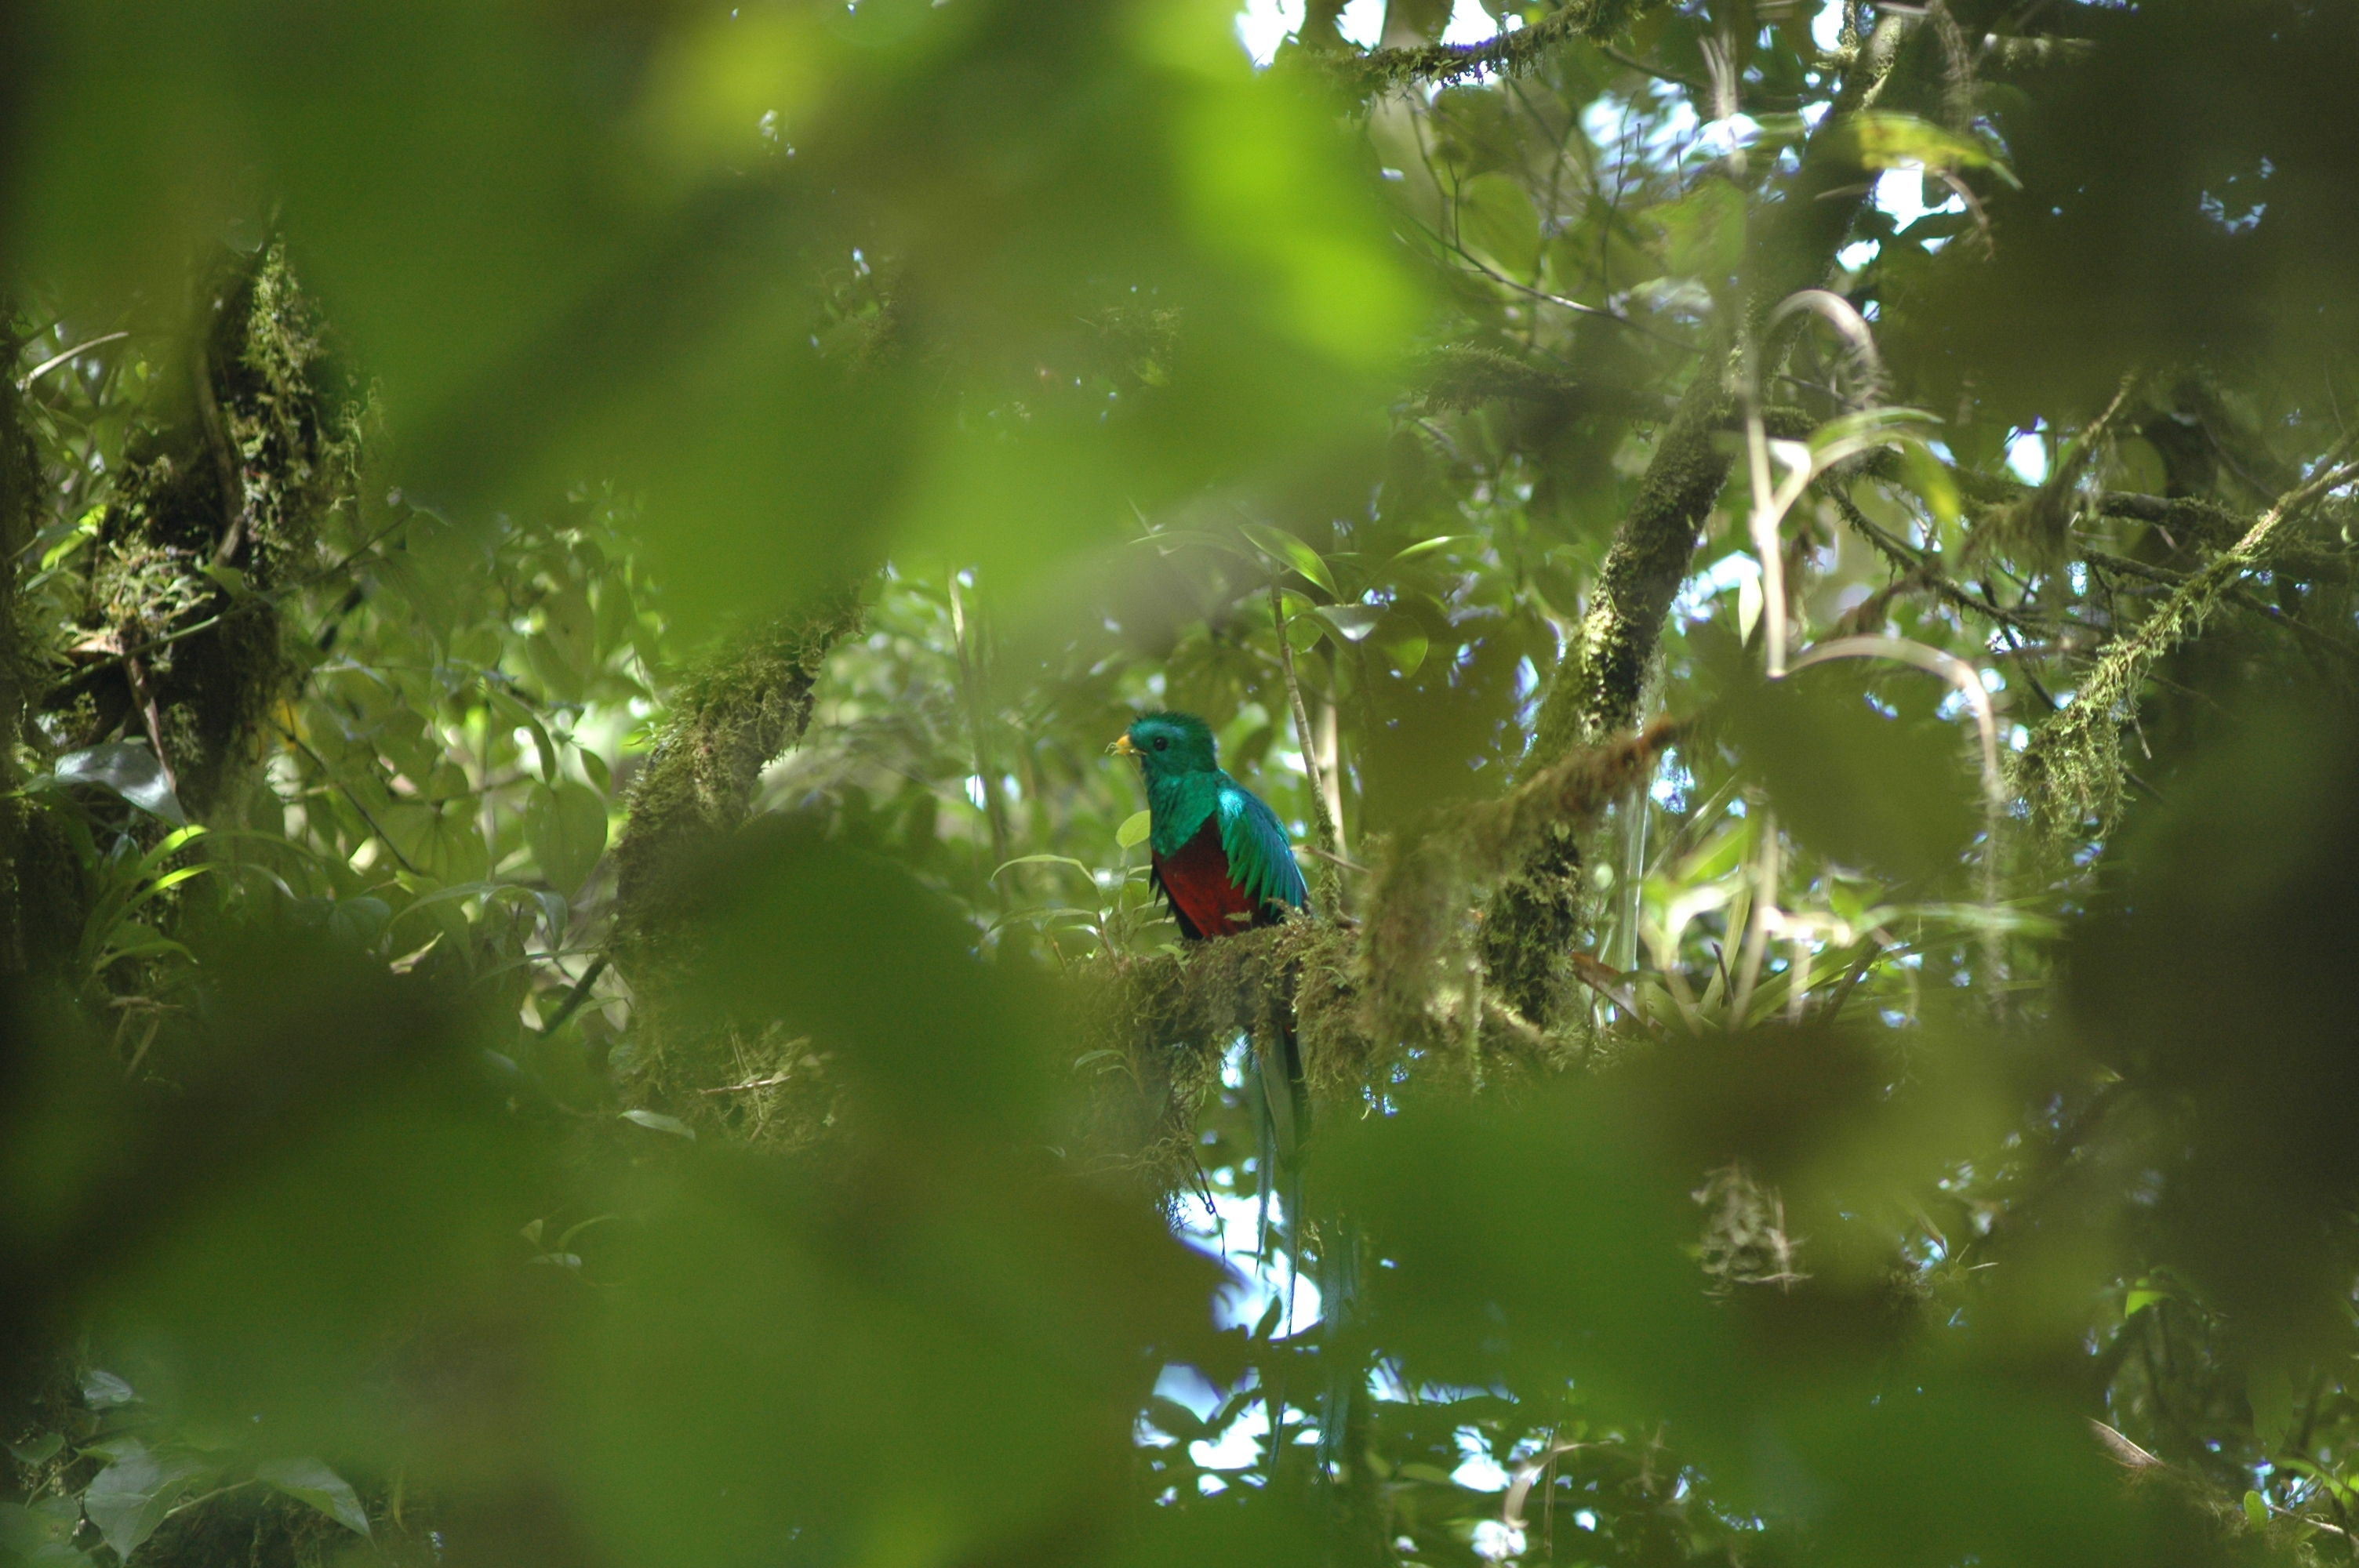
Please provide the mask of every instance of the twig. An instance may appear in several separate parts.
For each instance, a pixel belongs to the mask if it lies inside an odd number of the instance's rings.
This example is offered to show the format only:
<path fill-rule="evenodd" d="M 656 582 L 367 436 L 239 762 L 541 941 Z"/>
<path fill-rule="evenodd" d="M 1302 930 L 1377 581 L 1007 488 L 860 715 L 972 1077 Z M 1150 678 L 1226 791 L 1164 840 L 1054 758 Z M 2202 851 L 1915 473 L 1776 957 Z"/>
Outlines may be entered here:
<path fill-rule="evenodd" d="M 790 1073 L 782 1073 L 771 1076 L 732 1085 L 702 1088 L 696 1092 L 702 1095 L 711 1096 L 755 1090 L 784 1085 L 794 1076 Z"/>
<path fill-rule="evenodd" d="M 2016 760 L 2025 796 L 2033 801 L 2035 813 L 2052 825 L 2093 809 L 2109 823 L 2119 809 L 2118 773 L 2078 779 L 2053 765 L 2058 754 L 2118 757 L 2118 736 L 2124 714 L 2165 654 L 2200 633 L 2223 600 L 2231 597 L 2244 575 L 2262 563 L 2279 526 L 2331 490 L 2359 475 L 2359 464 L 2344 460 L 2359 441 L 2356 432 L 2338 442 L 2318 463 L 2311 478 L 2286 492 L 2238 539 L 2177 586 L 2167 600 L 2131 632 L 2109 644 L 2080 687 L 2075 701 L 2042 724 Z"/>
<path fill-rule="evenodd" d="M 1336 827 L 1329 814 L 1327 794 L 1313 733 L 1297 673 L 1279 582 L 1274 575 L 1268 588 L 1280 665 L 1313 803 L 1315 825 L 1320 847 L 1331 860 L 1340 857 Z M 1331 913 L 1338 909 L 1340 885 L 1332 875 L 1322 879 Z"/>
<path fill-rule="evenodd" d="M 167 785 L 176 798 L 179 793 L 176 774 L 166 749 L 160 725 L 160 711 L 146 673 L 138 660 L 125 656 L 125 664 L 135 698 L 144 718 L 147 732 Z"/>
<path fill-rule="evenodd" d="M 1640 59 L 1610 44 L 1600 43 L 1595 47 L 1608 58 L 1628 68 L 1664 82 L 1681 87 L 1700 99 L 1709 99 L 1711 87 Z"/>
<path fill-rule="evenodd" d="M 608 958 L 601 954 L 587 968 L 555 1011 L 543 1024 L 539 1032 L 544 1038 L 551 1036 L 580 1010 L 588 998 L 592 985 L 607 968 Z"/>
<path fill-rule="evenodd" d="M 2038 631 L 2043 629 L 2038 620 L 2008 611 L 1990 600 L 1975 598 L 1940 570 L 1928 553 L 1918 551 L 1865 516 L 1846 493 L 1829 485 L 1821 492 L 1833 501 L 1853 528 L 1883 554 L 1903 567 L 1908 578 L 1959 608 L 1968 610 L 2007 626 Z"/>
<path fill-rule="evenodd" d="M 378 840 L 383 843 L 400 867 L 413 875 L 424 875 L 418 867 L 408 860 L 348 786 L 334 773 L 322 757 L 290 729 L 281 723 L 278 728 L 288 742 L 303 753 L 348 802 Z"/>
<path fill-rule="evenodd" d="M 190 359 L 190 375 L 199 414 L 214 462 L 223 516 L 223 529 L 213 557 L 215 565 L 226 565 L 234 556 L 243 540 L 245 520 L 244 487 L 236 468 L 219 403 L 212 384 L 210 347 L 200 334 Z"/>
<path fill-rule="evenodd" d="M 1575 978 L 1614 1004 L 1635 1022 L 1650 1033 L 1657 1033 L 1654 1023 L 1644 1013 L 1629 983 L 1629 978 L 1587 954 L 1575 952 L 1571 958 L 1571 968 Z"/>
<path fill-rule="evenodd" d="M 34 368 L 18 381 L 19 391 L 27 391 L 34 383 L 51 371 L 94 349 L 133 336 L 129 330 L 119 330 L 82 342 L 53 356 Z"/>

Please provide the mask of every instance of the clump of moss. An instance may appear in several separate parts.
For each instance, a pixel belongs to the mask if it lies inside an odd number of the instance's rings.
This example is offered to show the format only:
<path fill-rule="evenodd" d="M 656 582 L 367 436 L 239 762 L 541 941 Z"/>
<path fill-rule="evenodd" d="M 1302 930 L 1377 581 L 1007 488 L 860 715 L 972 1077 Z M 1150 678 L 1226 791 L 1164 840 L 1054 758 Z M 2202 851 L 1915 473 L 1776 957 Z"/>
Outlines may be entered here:
<path fill-rule="evenodd" d="M 1497 1003 L 1541 1032 L 1566 1012 L 1573 943 L 1582 926 L 1585 892 L 1579 884 L 1579 840 L 1613 803 L 1638 783 L 1678 733 L 1677 726 L 1660 722 L 1643 732 L 1578 750 L 1540 769 L 1500 800 L 1454 813 L 1448 823 L 1403 844 L 1391 857 L 1379 881 L 1367 946 L 1368 981 L 1387 1028 L 1413 1034 L 1431 1026 L 1420 1021 L 1433 974 L 1468 926 L 1451 912 L 1466 907 L 1473 884 L 1489 881 L 1495 889 L 1475 942 Z"/>
<path fill-rule="evenodd" d="M 1424 1055 L 1430 1074 L 1461 1064 L 1473 1082 L 1559 1072 L 1586 1054 L 1569 1035 L 1546 1032 L 1491 999 L 1468 963 L 1474 886 L 1523 861 L 1544 834 L 1584 828 L 1646 772 L 1678 731 L 1668 724 L 1566 757 L 1495 803 L 1455 810 L 1448 823 L 1402 838 L 1384 852 L 1365 925 L 1356 927 L 1310 918 L 1149 956 L 1111 953 L 1084 970 L 1082 1065 L 1095 1075 L 1084 1162 L 1169 1193 L 1191 1175 L 1196 1127 L 1231 1043 L 1249 1036 L 1265 1060 L 1281 1032 L 1292 1029 L 1314 1114 L 1358 1104 L 1404 1054 Z"/>
<path fill-rule="evenodd" d="M 762 770 L 799 741 L 809 722 L 818 676 L 834 643 L 858 630 L 866 611 L 857 595 L 843 594 L 804 613 L 782 617 L 687 672 L 672 697 L 671 715 L 629 796 L 625 827 L 616 848 L 619 956 L 660 935 L 676 913 L 679 891 L 675 880 L 712 841 L 745 825 Z"/>
<path fill-rule="evenodd" d="M 2028 804 L 2034 825 L 2051 844 L 2062 841 L 2093 820 L 2100 836 L 2111 831 L 2123 808 L 2125 775 L 2121 737 L 2149 674 L 2165 655 L 2199 634 L 2236 591 L 2245 575 L 2270 563 L 2282 545 L 2288 520 L 2310 511 L 2332 486 L 2348 481 L 2359 465 L 2341 463 L 2347 443 L 2310 479 L 2267 509 L 2236 541 L 2187 577 L 2136 630 L 2112 643 L 2081 683 L 2072 702 L 2043 723 L 2014 760 L 2009 788 Z"/>
<path fill-rule="evenodd" d="M 271 596 L 312 565 L 323 518 L 352 501 L 358 468 L 359 402 L 333 373 L 318 313 L 294 278 L 280 245 L 230 262 L 201 297 L 200 319 L 178 392 L 129 438 L 114 499 L 102 520 L 75 652 L 95 662 L 50 695 L 65 743 L 87 744 L 121 727 L 158 741 L 185 807 L 201 816 L 231 803 L 256 761 L 255 736 L 293 670 L 280 645 L 282 617 Z"/>
<path fill-rule="evenodd" d="M 1484 74 L 1518 74 L 1535 68 L 1555 49 L 1576 37 L 1603 41 L 1622 33 L 1643 7 L 1640 0 L 1570 0 L 1560 10 L 1525 27 L 1503 32 L 1485 41 L 1464 45 L 1440 44 L 1378 49 L 1363 54 L 1309 49 L 1288 50 L 1285 59 L 1311 66 L 1353 97 L 1362 99 L 1413 84 L 1440 83 Z"/>
<path fill-rule="evenodd" d="M 803 613 L 781 618 L 689 671 L 673 697 L 672 714 L 629 795 L 625 829 L 614 852 L 617 869 L 615 925 L 609 953 L 635 990 L 633 1037 L 622 1071 L 636 1098 L 772 1145 L 802 1146 L 820 1139 L 837 1119 L 839 1089 L 824 1054 L 773 1026 L 714 1020 L 679 1003 L 696 975 L 695 895 L 713 858 L 746 823 L 762 770 L 800 740 L 810 720 L 817 681 L 831 649 L 862 624 L 865 608 L 857 595 L 845 592 Z"/>
<path fill-rule="evenodd" d="M 1358 933 L 1330 922 L 1305 919 L 1153 955 L 1110 953 L 1084 970 L 1079 1012 L 1083 1069 L 1093 1076 L 1082 1163 L 1097 1173 L 1121 1173 L 1151 1191 L 1170 1192 L 1191 1174 L 1197 1121 L 1217 1087 L 1223 1053 L 1240 1035 L 1253 1040 L 1264 1060 L 1281 1059 L 1277 1042 L 1292 1030 L 1316 1124 L 1320 1106 L 1355 1101 L 1381 1056 L 1378 1037 L 1368 1033 L 1359 978 Z"/>

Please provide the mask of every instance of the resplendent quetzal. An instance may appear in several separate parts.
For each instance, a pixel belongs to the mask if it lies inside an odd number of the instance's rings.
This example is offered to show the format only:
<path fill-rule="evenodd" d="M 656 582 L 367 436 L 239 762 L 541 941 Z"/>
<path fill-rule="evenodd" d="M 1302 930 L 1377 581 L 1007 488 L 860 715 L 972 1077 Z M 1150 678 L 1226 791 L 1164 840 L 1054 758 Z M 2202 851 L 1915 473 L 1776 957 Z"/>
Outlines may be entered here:
<path fill-rule="evenodd" d="M 1139 761 L 1147 785 L 1150 816 L 1150 859 L 1154 883 L 1169 901 L 1184 938 L 1196 942 L 1279 923 L 1292 912 L 1309 913 L 1309 892 L 1284 826 L 1269 806 L 1218 766 L 1213 737 L 1204 720 L 1192 715 L 1168 711 L 1141 716 L 1107 750 Z M 1292 1011 L 1293 974 L 1288 968 L 1276 1045 L 1283 1060 L 1269 1060 L 1266 1040 L 1256 1039 L 1256 1074 L 1260 1088 L 1263 1168 L 1282 1193 L 1284 1248 L 1298 1268 L 1301 1255 L 1302 1170 L 1299 1153 L 1310 1110 Z M 1356 1289 L 1357 1243 L 1347 1227 L 1339 1226 L 1319 1261 L 1329 1330 L 1345 1321 Z M 1332 1375 L 1327 1403 L 1330 1423 L 1338 1434 L 1346 1427 L 1353 1391 L 1349 1376 Z M 1273 1464 L 1284 1446 L 1285 1394 L 1282 1377 L 1267 1384 L 1273 1437 L 1267 1451 Z M 1262 1215 L 1266 1244 L 1270 1212 L 1266 1201 Z"/>
<path fill-rule="evenodd" d="M 1149 840 L 1153 881 L 1169 903 L 1184 937 L 1196 941 L 1278 922 L 1289 909 L 1308 910 L 1308 889 L 1283 825 L 1270 807 L 1217 765 L 1214 738 L 1203 719 L 1185 713 L 1159 712 L 1139 717 L 1108 751 L 1138 760 L 1146 780 L 1151 825 Z"/>
<path fill-rule="evenodd" d="M 1293 911 L 1309 911 L 1309 892 L 1284 826 L 1270 807 L 1217 765 L 1214 738 L 1205 721 L 1192 715 L 1169 711 L 1143 715 L 1107 748 L 1111 753 L 1136 758 L 1146 779 L 1150 816 L 1151 880 L 1169 903 L 1183 937 L 1197 942 L 1276 924 Z M 1289 1016 L 1280 1024 L 1281 1062 L 1260 1062 L 1266 1135 L 1277 1165 L 1292 1172 L 1306 1109 L 1298 1040 Z"/>

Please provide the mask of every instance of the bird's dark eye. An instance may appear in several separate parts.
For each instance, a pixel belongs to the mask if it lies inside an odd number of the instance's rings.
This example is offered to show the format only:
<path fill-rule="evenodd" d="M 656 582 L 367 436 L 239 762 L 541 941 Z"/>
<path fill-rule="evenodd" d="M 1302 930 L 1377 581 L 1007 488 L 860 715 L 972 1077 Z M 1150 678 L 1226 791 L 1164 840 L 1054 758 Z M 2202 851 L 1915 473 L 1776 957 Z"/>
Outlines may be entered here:
<path fill-rule="evenodd" d="M 1168 749 L 1169 741 L 1167 737 L 1157 737 L 1152 743 L 1155 751 L 1161 752 Z"/>

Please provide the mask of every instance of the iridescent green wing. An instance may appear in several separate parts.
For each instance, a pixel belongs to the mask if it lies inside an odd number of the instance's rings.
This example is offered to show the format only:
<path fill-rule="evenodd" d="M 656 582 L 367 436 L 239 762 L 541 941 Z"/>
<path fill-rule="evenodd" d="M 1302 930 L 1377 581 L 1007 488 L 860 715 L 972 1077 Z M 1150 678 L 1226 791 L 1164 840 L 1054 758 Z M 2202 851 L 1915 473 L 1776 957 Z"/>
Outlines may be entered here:
<path fill-rule="evenodd" d="M 1278 903 L 1307 911 L 1309 905 L 1307 883 L 1292 852 L 1290 840 L 1284 825 L 1270 807 L 1244 786 L 1223 774 L 1219 806 L 1222 841 L 1233 881 L 1260 904 Z"/>

